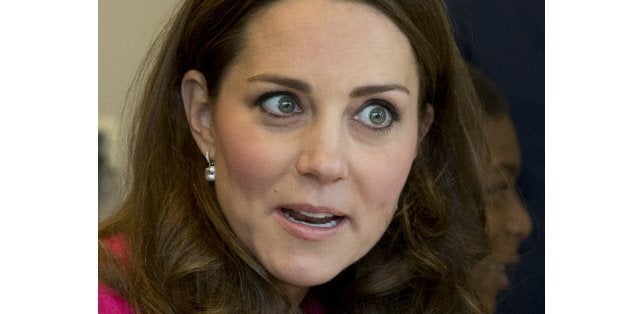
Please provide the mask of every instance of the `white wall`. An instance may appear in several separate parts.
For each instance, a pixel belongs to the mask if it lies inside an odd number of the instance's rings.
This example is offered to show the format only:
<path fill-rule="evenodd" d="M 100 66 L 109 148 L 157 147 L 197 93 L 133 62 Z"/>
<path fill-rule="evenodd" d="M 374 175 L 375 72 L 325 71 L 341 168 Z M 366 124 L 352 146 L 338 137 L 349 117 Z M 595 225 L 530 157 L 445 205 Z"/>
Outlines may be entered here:
<path fill-rule="evenodd" d="M 125 133 L 120 125 L 122 110 L 126 95 L 136 71 L 148 48 L 170 16 L 178 1 L 172 0 L 99 0 L 99 29 L 98 33 L 99 49 L 98 80 L 99 122 L 99 131 L 103 131 L 107 137 L 106 142 L 107 160 L 112 169 L 113 178 L 107 181 L 111 184 L 104 195 L 99 194 L 99 217 L 106 215 L 110 209 L 109 195 L 116 194 L 115 188 L 120 167 L 123 162 L 123 144 L 120 140 L 120 133 Z"/>

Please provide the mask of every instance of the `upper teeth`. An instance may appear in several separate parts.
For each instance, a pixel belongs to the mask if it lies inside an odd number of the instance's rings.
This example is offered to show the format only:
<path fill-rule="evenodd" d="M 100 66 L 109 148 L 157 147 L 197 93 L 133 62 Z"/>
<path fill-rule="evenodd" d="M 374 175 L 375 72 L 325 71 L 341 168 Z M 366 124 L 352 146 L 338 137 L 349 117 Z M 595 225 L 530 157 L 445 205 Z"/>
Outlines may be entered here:
<path fill-rule="evenodd" d="M 297 211 L 301 214 L 308 217 L 315 218 L 329 218 L 334 216 L 334 215 L 326 213 L 314 213 L 302 211 Z"/>

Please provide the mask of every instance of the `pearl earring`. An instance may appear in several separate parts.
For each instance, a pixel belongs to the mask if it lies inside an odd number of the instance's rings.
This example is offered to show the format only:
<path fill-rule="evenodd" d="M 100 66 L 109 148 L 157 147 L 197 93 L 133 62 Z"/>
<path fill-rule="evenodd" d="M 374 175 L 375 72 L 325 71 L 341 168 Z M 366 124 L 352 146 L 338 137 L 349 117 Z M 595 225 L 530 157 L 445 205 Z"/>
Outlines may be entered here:
<path fill-rule="evenodd" d="M 215 180 L 216 177 L 215 162 L 209 158 L 209 156 L 208 152 L 206 152 L 205 157 L 208 163 L 209 164 L 207 168 L 205 168 L 205 172 L 206 180 L 210 182 L 216 181 Z"/>

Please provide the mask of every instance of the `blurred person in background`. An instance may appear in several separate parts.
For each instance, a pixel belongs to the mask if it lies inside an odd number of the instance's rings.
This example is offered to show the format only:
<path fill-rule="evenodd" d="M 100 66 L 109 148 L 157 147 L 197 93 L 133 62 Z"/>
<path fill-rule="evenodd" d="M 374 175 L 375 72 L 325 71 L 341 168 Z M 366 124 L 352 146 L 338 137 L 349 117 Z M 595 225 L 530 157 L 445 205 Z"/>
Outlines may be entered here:
<path fill-rule="evenodd" d="M 490 244 L 491 252 L 489 256 L 481 261 L 474 269 L 474 283 L 479 298 L 488 313 L 494 313 L 498 299 L 499 292 L 508 287 L 510 281 L 507 274 L 507 269 L 515 266 L 519 259 L 518 250 L 522 241 L 531 234 L 532 227 L 531 218 L 520 197 L 516 184 L 521 168 L 521 154 L 516 132 L 509 114 L 509 105 L 505 98 L 501 95 L 496 86 L 477 69 L 470 66 L 470 73 L 475 87 L 482 104 L 486 118 L 485 129 L 489 148 L 490 164 L 487 176 L 487 196 L 485 212 L 486 228 Z"/>
<path fill-rule="evenodd" d="M 544 1 L 537 0 L 445 0 L 458 46 L 465 60 L 477 68 L 496 85 L 510 106 L 509 114 L 516 131 L 521 151 L 521 171 L 517 181 L 517 187 L 529 213 L 534 227 L 531 234 L 521 245 L 522 255 L 517 267 L 510 272 L 510 278 L 517 282 L 501 296 L 496 312 L 501 313 L 516 314 L 543 313 L 545 296 L 545 258 L 544 254 L 545 226 L 545 144 L 544 140 L 545 118 L 545 30 Z"/>

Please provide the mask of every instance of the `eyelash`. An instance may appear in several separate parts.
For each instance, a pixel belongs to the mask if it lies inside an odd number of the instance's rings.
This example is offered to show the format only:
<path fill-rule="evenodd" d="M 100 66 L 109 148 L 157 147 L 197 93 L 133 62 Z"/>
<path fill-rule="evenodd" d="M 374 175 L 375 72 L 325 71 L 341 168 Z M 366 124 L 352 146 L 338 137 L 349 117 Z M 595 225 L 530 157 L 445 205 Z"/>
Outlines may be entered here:
<path fill-rule="evenodd" d="M 391 121 L 389 125 L 379 128 L 367 127 L 373 131 L 385 134 L 389 132 L 395 123 L 400 122 L 400 116 L 398 111 L 394 105 L 385 100 L 376 98 L 366 100 L 358 110 L 356 115 L 357 115 L 369 106 L 376 105 L 384 107 L 391 115 Z M 274 97 L 283 95 L 288 96 L 294 99 L 299 107 L 301 107 L 299 99 L 295 94 L 287 91 L 273 91 L 262 94 L 255 100 L 254 104 L 262 110 L 266 114 L 274 118 L 286 119 L 292 117 L 292 115 L 281 115 L 275 114 L 266 109 L 263 105 L 264 102 Z"/>

